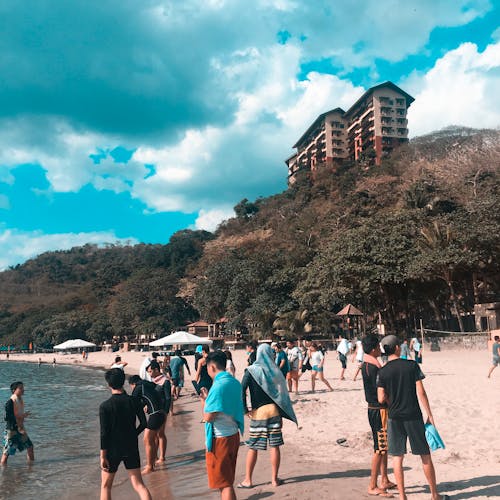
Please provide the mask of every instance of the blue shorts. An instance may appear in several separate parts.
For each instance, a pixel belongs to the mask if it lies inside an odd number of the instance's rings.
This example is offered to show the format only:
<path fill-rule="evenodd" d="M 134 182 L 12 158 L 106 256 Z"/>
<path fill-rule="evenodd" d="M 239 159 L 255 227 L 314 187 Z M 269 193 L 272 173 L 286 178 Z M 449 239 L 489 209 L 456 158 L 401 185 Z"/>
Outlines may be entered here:
<path fill-rule="evenodd" d="M 313 364 L 312 369 L 313 371 L 318 372 L 323 372 L 323 368 L 322 366 L 314 365 Z"/>

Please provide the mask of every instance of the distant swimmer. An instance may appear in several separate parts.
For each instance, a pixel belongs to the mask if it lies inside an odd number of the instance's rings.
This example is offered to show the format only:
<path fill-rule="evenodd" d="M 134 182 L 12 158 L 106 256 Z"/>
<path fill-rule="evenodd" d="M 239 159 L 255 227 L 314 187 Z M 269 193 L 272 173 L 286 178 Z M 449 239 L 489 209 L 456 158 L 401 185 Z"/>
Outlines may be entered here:
<path fill-rule="evenodd" d="M 5 417 L 6 425 L 4 447 L 1 462 L 2 465 L 6 465 L 9 456 L 14 455 L 16 451 L 22 451 L 27 450 L 27 455 L 28 461 L 34 461 L 34 451 L 33 444 L 28 435 L 24 426 L 24 421 L 31 413 L 25 412 L 24 403 L 22 396 L 24 395 L 24 384 L 19 381 L 12 383 L 10 387 L 12 394 L 5 406 Z"/>
<path fill-rule="evenodd" d="M 493 362 L 488 374 L 488 378 L 490 378 L 493 371 L 500 363 L 500 336 L 495 336 L 494 338 L 494 342 L 492 346 L 492 348 Z"/>
<path fill-rule="evenodd" d="M 52 364 L 55 368 L 56 364 L 56 359 L 54 356 Z"/>
<path fill-rule="evenodd" d="M 38 358 L 38 365 L 39 367 L 42 363 L 42 362 L 41 358 Z"/>
<path fill-rule="evenodd" d="M 105 379 L 111 391 L 111 397 L 102 403 L 99 408 L 101 449 L 100 453 L 101 473 L 101 489 L 100 500 L 111 500 L 111 491 L 115 475 L 121 462 L 125 465 L 132 485 L 141 500 L 151 500 L 151 495 L 143 481 L 140 466 L 140 458 L 138 444 L 138 436 L 146 427 L 146 418 L 141 404 L 137 399 L 126 394 L 123 388 L 125 377 L 123 370 L 117 368 L 108 370 L 105 374 Z M 136 419 L 140 421 L 136 428 Z"/>
<path fill-rule="evenodd" d="M 114 362 L 111 366 L 111 368 L 118 368 L 124 370 L 125 366 L 129 365 L 128 364 L 127 362 L 122 361 L 121 356 L 116 356 Z"/>

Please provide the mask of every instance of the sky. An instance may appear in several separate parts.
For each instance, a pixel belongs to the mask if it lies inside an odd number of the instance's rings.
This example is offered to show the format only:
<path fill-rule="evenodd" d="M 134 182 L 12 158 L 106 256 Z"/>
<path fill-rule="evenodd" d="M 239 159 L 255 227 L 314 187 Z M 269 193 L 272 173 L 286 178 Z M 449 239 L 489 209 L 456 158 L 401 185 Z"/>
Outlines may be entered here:
<path fill-rule="evenodd" d="M 245 197 L 251 200 L 286 190 L 286 160 L 297 138 L 321 112 L 337 107 L 347 108 L 369 87 L 390 80 L 416 98 L 407 115 L 412 138 L 451 125 L 485 128 L 500 127 L 500 0 L 182 0 L 25 0 L 0 2 L 0 270 L 20 263 L 40 253 L 89 243 L 102 244 L 166 243 L 174 232 L 185 228 L 214 230 L 217 224 L 233 215 L 232 207 Z"/>

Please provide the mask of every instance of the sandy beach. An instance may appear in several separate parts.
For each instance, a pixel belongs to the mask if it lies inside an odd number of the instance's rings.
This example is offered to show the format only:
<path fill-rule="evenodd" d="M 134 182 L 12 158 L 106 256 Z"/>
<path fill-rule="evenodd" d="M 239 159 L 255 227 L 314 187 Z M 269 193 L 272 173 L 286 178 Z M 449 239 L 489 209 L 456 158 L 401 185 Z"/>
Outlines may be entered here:
<path fill-rule="evenodd" d="M 335 389 L 327 393 L 320 385 L 316 393 L 311 393 L 308 373 L 301 378 L 298 396 L 292 397 L 299 422 L 298 428 L 287 420 L 284 424 L 285 445 L 282 451 L 281 476 L 286 483 L 277 489 L 270 486 L 268 454 L 259 454 L 253 490 L 237 490 L 238 499 L 278 498 L 299 499 L 345 499 L 368 498 L 366 493 L 372 445 L 361 378 L 354 382 L 355 363 L 349 363 L 345 382 L 338 379 L 340 367 L 334 352 L 328 352 L 325 367 L 325 375 Z M 497 422 L 500 405 L 500 369 L 494 371 L 491 379 L 485 378 L 491 362 L 489 351 L 485 350 L 443 350 L 439 352 L 425 352 L 423 368 L 426 378 L 424 382 L 437 426 L 446 444 L 446 449 L 433 453 L 440 490 L 457 499 L 500 498 L 500 455 Z M 157 471 L 146 479 L 155 493 L 154 498 L 185 498 L 182 489 L 183 479 L 180 466 L 177 473 L 175 463 L 182 463 L 183 457 L 196 452 L 196 472 L 204 475 L 203 446 L 203 427 L 199 422 L 199 406 L 187 383 L 184 395 L 175 409 L 179 414 L 168 418 L 177 420 L 182 419 L 188 438 L 175 444 L 176 456 L 168 456 L 169 471 Z M 57 363 L 108 368 L 117 353 L 97 352 L 89 354 L 89 359 L 83 363 L 81 355 L 43 354 L 10 354 L 10 360 L 52 363 L 54 356 Z M 417 500 L 430 498 L 418 457 L 408 455 L 405 461 L 406 468 L 405 477 L 409 498 Z M 140 365 L 147 353 L 125 352 L 120 354 L 128 364 L 125 370 L 127 374 L 137 373 Z M 242 375 L 245 364 L 243 351 L 235 351 L 234 358 L 238 377 Z M 246 449 L 241 446 L 237 470 L 237 482 L 243 477 Z M 206 486 L 199 491 L 200 498 L 218 498 Z M 123 485 L 117 487 L 121 498 L 128 498 L 128 488 Z M 338 446 L 338 438 L 345 438 L 347 446 Z M 187 358 L 193 371 L 193 357 Z M 170 494 L 165 487 L 167 482 Z"/>

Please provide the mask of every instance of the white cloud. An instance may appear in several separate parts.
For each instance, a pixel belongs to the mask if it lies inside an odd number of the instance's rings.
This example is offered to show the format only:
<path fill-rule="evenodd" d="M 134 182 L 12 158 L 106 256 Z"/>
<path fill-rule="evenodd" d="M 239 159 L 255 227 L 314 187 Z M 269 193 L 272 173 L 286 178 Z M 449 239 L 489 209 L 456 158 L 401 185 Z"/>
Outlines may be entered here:
<path fill-rule="evenodd" d="M 29 232 L 10 229 L 0 230 L 0 270 L 23 262 L 44 252 L 56 250 L 66 250 L 78 246 L 84 245 L 88 243 L 100 245 L 109 244 L 137 244 L 136 240 L 132 238 L 128 239 L 117 238 L 115 234 L 110 232 L 69 233 L 55 234 L 44 234 L 39 231 Z"/>
<path fill-rule="evenodd" d="M 495 128 L 500 126 L 500 95 L 498 91 L 500 87 L 500 42 L 487 46 L 483 52 L 479 52 L 476 45 L 466 42 L 456 49 L 447 53 L 437 61 L 434 67 L 423 76 L 414 75 L 409 82 L 409 92 L 416 98 L 409 110 L 408 117 L 411 136 L 425 134 L 449 125 L 460 125 L 481 128 Z"/>
<path fill-rule="evenodd" d="M 234 210 L 228 207 L 226 208 L 220 208 L 216 209 L 208 210 L 201 209 L 196 220 L 195 219 L 194 228 L 200 230 L 204 230 L 213 232 L 221 222 L 235 216 L 234 215 Z"/>

